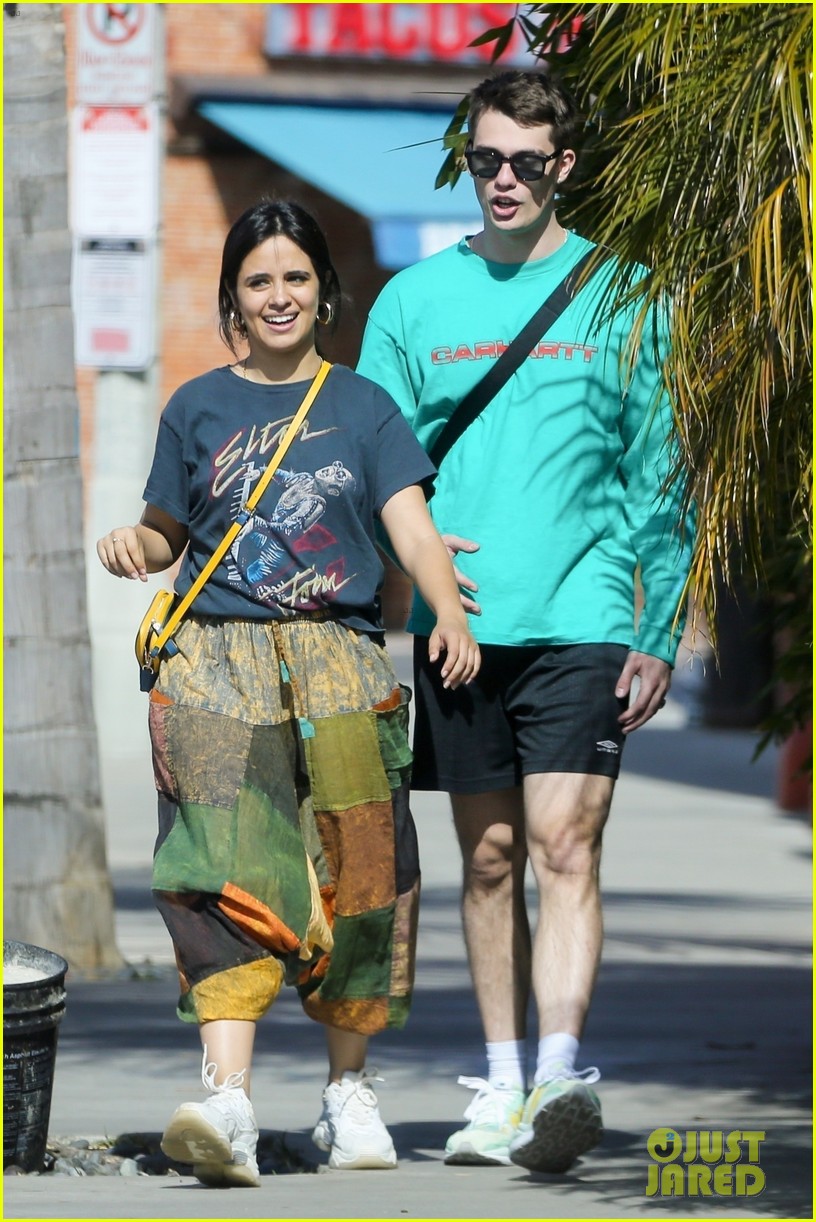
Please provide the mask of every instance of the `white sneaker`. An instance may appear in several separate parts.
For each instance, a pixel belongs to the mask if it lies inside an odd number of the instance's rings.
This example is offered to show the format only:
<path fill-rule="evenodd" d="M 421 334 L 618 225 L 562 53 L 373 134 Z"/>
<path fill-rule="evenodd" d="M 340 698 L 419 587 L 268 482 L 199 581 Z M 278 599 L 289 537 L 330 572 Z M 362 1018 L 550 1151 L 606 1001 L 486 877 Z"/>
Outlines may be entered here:
<path fill-rule="evenodd" d="M 330 1083 L 323 1092 L 323 1110 L 312 1134 L 313 1143 L 320 1149 L 330 1153 L 328 1166 L 332 1169 L 394 1169 L 398 1164 L 392 1140 L 379 1114 L 377 1097 L 371 1083 L 382 1080 L 375 1070 L 365 1070 L 358 1072 L 345 1071 L 340 1083 Z"/>
<path fill-rule="evenodd" d="M 445 1148 L 445 1164 L 511 1165 L 510 1144 L 516 1134 L 525 1104 L 525 1092 L 520 1089 L 499 1089 L 483 1078 L 460 1076 L 457 1083 L 477 1092 L 463 1115 L 469 1123 L 448 1138 Z"/>
<path fill-rule="evenodd" d="M 193 1164 L 193 1173 L 204 1184 L 215 1187 L 234 1186 L 259 1186 L 260 1180 L 256 1155 L 258 1130 L 252 1105 L 242 1086 L 245 1071 L 229 1075 L 221 1086 L 216 1086 L 214 1080 L 216 1065 L 206 1063 L 206 1048 L 201 1079 L 211 1095 L 202 1103 L 191 1102 L 182 1104 L 171 1117 L 161 1141 L 161 1149 L 168 1157 L 180 1162 Z"/>

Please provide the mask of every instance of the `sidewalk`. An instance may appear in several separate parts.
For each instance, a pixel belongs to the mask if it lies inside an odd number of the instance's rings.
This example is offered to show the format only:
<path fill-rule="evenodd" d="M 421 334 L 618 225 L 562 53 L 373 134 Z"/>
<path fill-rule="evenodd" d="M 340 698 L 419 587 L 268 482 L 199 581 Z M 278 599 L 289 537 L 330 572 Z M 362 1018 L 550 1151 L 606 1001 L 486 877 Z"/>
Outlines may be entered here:
<path fill-rule="evenodd" d="M 4 1179 L 4 1218 L 612 1218 L 663 1217 L 811 1218 L 810 1023 L 811 841 L 809 826 L 774 809 L 770 763 L 750 767 L 750 735 L 714 735 L 687 726 L 682 699 L 670 701 L 664 720 L 640 732 L 626 756 L 605 841 L 603 880 L 606 920 L 606 949 L 582 1049 L 582 1065 L 598 1064 L 606 1130 L 603 1142 L 564 1176 L 533 1176 L 518 1168 L 446 1167 L 440 1153 L 471 1095 L 456 1084 L 457 1075 L 484 1073 L 482 1038 L 469 986 L 458 917 L 458 857 L 445 798 L 417 793 L 414 803 L 424 869 L 416 1001 L 408 1027 L 373 1040 L 371 1059 L 385 1079 L 378 1094 L 401 1161 L 396 1172 L 331 1173 L 309 1140 L 325 1075 L 321 1032 L 286 995 L 260 1026 L 252 1092 L 262 1132 L 285 1133 L 288 1148 L 320 1168 L 319 1173 L 264 1176 L 258 1191 L 204 1190 L 191 1178 L 30 1176 Z M 197 1097 L 197 1033 L 174 1019 L 176 988 L 168 939 L 148 896 L 153 820 L 142 808 L 144 777 L 119 776 L 134 801 L 120 805 L 110 836 L 120 948 L 137 970 L 133 978 L 95 982 L 69 978 L 67 1015 L 61 1027 L 50 1134 L 115 1137 L 136 1132 L 157 1135 L 175 1105 Z M 756 1197 L 647 1197 L 648 1135 L 665 1126 L 678 1130 L 764 1131 L 759 1160 L 768 1186 Z M 706 785 L 694 783 L 704 755 Z M 399 669 L 408 666 L 404 650 L 397 647 Z"/>

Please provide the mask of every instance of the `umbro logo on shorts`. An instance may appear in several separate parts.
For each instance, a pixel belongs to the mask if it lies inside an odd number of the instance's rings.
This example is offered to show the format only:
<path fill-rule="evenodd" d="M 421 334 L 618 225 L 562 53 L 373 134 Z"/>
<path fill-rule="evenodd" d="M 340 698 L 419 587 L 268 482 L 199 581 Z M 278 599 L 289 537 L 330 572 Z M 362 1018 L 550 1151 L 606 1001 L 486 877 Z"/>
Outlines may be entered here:
<path fill-rule="evenodd" d="M 619 746 L 614 742 L 610 740 L 602 740 L 596 743 L 596 749 L 601 752 L 615 754 L 619 754 Z"/>

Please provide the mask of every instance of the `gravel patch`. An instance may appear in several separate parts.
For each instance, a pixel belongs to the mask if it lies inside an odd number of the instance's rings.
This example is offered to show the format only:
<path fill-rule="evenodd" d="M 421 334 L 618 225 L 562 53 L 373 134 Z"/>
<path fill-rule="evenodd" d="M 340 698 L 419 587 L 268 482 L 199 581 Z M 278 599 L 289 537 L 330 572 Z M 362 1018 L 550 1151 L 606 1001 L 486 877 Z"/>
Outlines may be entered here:
<path fill-rule="evenodd" d="M 104 1175 L 111 1176 L 175 1176 L 191 1174 L 191 1167 L 167 1158 L 160 1149 L 161 1133 L 125 1133 L 113 1139 L 103 1138 L 57 1137 L 49 1139 L 42 1170 L 27 1173 L 13 1163 L 4 1169 L 4 1175 L 41 1175 L 48 1174 L 74 1176 Z M 310 1161 L 288 1144 L 286 1134 L 266 1132 L 259 1136 L 257 1154 L 260 1175 L 299 1174 L 312 1174 L 323 1170 L 318 1164 Z"/>

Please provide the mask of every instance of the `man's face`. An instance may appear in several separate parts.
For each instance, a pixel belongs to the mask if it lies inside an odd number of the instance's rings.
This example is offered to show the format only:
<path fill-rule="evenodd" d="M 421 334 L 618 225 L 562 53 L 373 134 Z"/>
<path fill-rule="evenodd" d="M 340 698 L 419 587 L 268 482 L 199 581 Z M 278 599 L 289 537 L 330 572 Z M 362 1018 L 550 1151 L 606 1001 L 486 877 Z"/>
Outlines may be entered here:
<path fill-rule="evenodd" d="M 544 230 L 552 215 L 552 205 L 557 186 L 566 179 L 575 161 L 574 151 L 567 149 L 547 163 L 542 177 L 534 181 L 523 181 L 516 176 L 509 162 L 504 161 L 493 179 L 473 178 L 476 194 L 484 216 L 486 230 L 512 235 Z M 545 156 L 556 151 L 549 124 L 524 128 L 510 118 L 496 111 L 488 110 L 480 117 L 470 138 L 474 149 L 491 149 L 506 157 L 523 152 Z"/>

